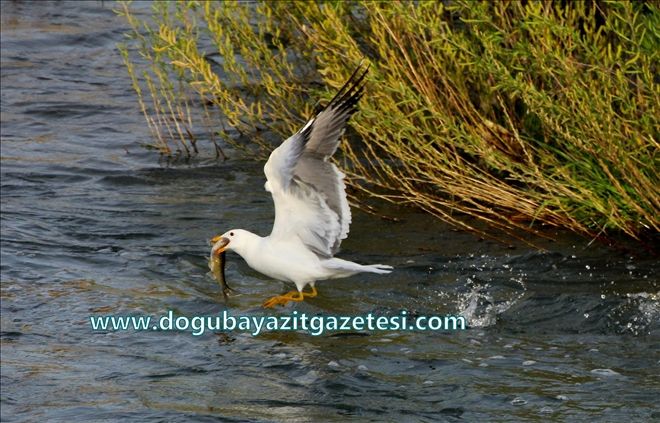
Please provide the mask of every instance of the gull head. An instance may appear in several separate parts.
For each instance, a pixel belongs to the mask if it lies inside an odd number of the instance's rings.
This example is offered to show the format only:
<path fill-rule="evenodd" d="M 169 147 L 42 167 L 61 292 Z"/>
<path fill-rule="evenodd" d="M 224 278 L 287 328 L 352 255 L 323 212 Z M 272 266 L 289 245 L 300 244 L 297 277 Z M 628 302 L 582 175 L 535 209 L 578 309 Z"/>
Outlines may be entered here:
<path fill-rule="evenodd" d="M 247 242 L 249 237 L 247 236 L 248 232 L 240 229 L 234 229 L 214 237 L 209 241 L 212 246 L 212 254 L 218 256 L 222 253 L 228 250 L 231 251 L 240 251 L 242 246 Z"/>

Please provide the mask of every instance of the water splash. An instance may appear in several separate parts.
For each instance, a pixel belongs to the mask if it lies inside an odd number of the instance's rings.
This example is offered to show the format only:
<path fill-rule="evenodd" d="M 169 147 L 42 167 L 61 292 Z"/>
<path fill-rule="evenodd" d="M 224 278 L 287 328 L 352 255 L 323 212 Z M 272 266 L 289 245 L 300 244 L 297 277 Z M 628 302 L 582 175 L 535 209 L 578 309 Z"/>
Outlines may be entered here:
<path fill-rule="evenodd" d="M 648 334 L 655 329 L 658 329 L 658 322 L 660 322 L 660 291 L 653 293 L 642 292 L 640 293 L 629 293 L 625 294 L 625 301 L 616 308 L 609 316 L 614 320 L 614 325 L 622 332 L 628 332 L 637 335 Z"/>
<path fill-rule="evenodd" d="M 526 291 L 526 287 L 521 277 L 509 279 L 517 283 L 522 287 L 521 291 L 510 289 L 512 288 L 499 287 L 495 288 L 488 283 L 482 284 L 477 283 L 468 277 L 466 285 L 470 288 L 469 292 L 458 294 L 457 301 L 458 314 L 466 319 L 470 327 L 477 327 L 481 328 L 491 326 L 495 324 L 499 315 L 505 312 L 518 301 L 521 299 Z"/>

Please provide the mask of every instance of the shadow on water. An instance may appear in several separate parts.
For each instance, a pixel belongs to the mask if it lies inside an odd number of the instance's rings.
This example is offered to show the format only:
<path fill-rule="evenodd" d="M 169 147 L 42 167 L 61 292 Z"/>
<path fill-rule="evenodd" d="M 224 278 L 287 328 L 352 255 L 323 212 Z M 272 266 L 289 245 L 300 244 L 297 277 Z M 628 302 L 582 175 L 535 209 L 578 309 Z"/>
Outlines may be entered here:
<path fill-rule="evenodd" d="M 351 234 L 340 255 L 359 262 L 392 264 L 397 270 L 387 277 L 365 275 L 319 284 L 320 297 L 270 313 L 259 308 L 262 300 L 291 288 L 255 273 L 236 256 L 228 255 L 227 280 L 242 294 L 225 301 L 207 269 L 208 237 L 233 227 L 246 227 L 263 235 L 271 229 L 272 203 L 264 190 L 261 164 L 238 160 L 160 167 L 154 155 L 136 146 L 149 137 L 115 48 L 125 26 L 106 3 L 42 3 L 2 2 L 2 305 L 2 421 L 46 420 L 190 420 L 219 417 L 229 421 L 319 421 L 372 420 L 439 421 L 565 420 L 579 421 L 657 418 L 659 322 L 657 261 L 613 251 L 564 234 L 543 253 L 519 244 L 505 246 L 454 230 L 419 212 L 391 209 L 400 221 L 390 222 L 355 211 Z M 169 309 L 178 315 L 216 315 L 224 310 L 249 316 L 296 313 L 335 315 L 398 314 L 405 309 L 411 321 L 422 315 L 459 314 L 466 318 L 471 328 L 457 332 L 421 332 L 413 331 L 330 333 L 314 336 L 300 331 L 268 332 L 255 336 L 239 331 L 192 336 L 190 331 L 91 331 L 89 315 L 165 315 Z"/>

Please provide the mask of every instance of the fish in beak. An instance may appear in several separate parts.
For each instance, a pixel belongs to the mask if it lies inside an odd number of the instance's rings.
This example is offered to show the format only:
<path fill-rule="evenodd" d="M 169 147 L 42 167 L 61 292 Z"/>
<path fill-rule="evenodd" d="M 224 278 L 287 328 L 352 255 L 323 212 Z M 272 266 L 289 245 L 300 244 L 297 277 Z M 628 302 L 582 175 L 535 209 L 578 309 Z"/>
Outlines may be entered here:
<path fill-rule="evenodd" d="M 215 280 L 219 282 L 222 288 L 223 295 L 226 299 L 230 293 L 235 292 L 227 283 L 225 278 L 226 250 L 230 240 L 221 236 L 217 236 L 210 240 L 212 245 L 213 245 L 209 259 L 209 267 L 213 275 Z"/>
<path fill-rule="evenodd" d="M 224 237 L 221 235 L 217 235 L 210 240 L 210 242 L 212 246 L 212 253 L 218 255 L 222 253 L 226 250 L 228 245 L 229 245 L 230 241 L 228 238 Z"/>

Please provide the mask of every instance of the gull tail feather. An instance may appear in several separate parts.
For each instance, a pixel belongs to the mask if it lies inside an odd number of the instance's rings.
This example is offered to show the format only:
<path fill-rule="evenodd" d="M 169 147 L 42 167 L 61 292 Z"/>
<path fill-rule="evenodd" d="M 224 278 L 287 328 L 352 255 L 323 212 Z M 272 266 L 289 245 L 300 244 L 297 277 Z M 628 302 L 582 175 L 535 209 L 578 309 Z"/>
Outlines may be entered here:
<path fill-rule="evenodd" d="M 364 265 L 337 258 L 332 258 L 323 262 L 324 267 L 332 273 L 332 277 L 338 278 L 350 276 L 359 273 L 367 272 L 381 274 L 387 274 L 392 271 L 393 267 L 391 266 L 379 264 L 368 265 Z"/>
<path fill-rule="evenodd" d="M 369 271 L 373 273 L 384 274 L 392 273 L 393 267 L 389 265 L 375 264 L 372 265 L 368 265 L 362 266 L 371 269 L 367 271 Z"/>

